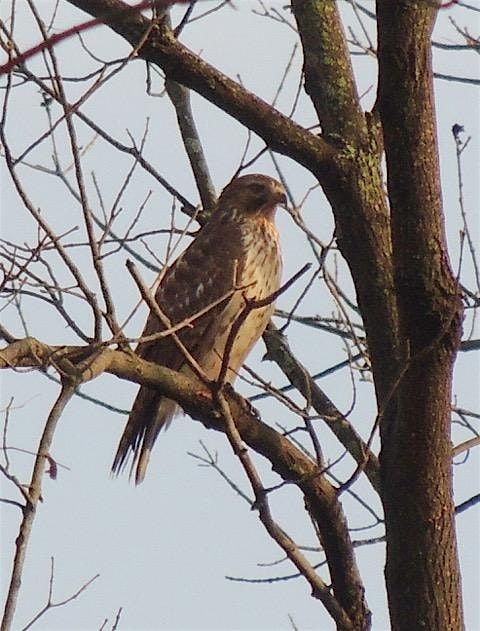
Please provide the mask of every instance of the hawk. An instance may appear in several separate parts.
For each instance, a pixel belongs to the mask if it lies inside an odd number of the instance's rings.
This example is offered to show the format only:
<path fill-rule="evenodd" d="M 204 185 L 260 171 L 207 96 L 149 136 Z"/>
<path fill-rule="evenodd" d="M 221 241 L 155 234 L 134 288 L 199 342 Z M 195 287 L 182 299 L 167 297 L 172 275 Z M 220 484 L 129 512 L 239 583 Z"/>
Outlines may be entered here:
<path fill-rule="evenodd" d="M 274 222 L 276 205 L 286 203 L 285 189 L 277 180 L 261 174 L 250 174 L 233 179 L 223 190 L 211 218 L 187 248 L 167 270 L 161 279 L 155 294 L 155 301 L 167 319 L 163 321 L 152 311 L 148 317 L 142 338 L 165 330 L 167 324 L 175 325 L 201 312 L 201 315 L 172 335 L 139 343 L 136 352 L 141 358 L 189 375 L 194 373 L 177 338 L 201 367 L 208 379 L 216 381 L 221 370 L 225 348 L 231 328 L 238 318 L 247 300 L 265 299 L 279 288 L 282 267 L 278 235 Z M 168 425 L 179 408 L 176 402 L 164 397 L 153 388 L 141 386 L 135 400 L 112 466 L 112 471 L 118 475 L 132 454 L 136 485 L 143 481 L 152 448 L 161 429 Z M 275 308 L 273 303 L 251 311 L 239 328 L 229 351 L 226 381 L 232 383 L 250 350 L 262 334 Z"/>

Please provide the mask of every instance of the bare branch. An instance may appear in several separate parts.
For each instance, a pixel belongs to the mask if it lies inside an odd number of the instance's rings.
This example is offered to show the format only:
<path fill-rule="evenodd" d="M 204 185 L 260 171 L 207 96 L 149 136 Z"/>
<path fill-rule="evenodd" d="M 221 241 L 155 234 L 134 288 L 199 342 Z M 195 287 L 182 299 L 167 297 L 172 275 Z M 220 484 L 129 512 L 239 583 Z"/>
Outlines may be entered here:
<path fill-rule="evenodd" d="M 372 486 L 379 492 L 380 490 L 379 467 L 377 458 L 369 449 L 352 426 L 314 381 L 308 372 L 292 354 L 285 339 L 271 323 L 263 336 L 267 347 L 267 358 L 276 362 L 290 381 L 303 395 L 327 424 L 332 431 L 349 452 L 359 465 L 365 465 L 365 472 Z"/>
<path fill-rule="evenodd" d="M 175 108 L 177 119 L 183 142 L 195 179 L 204 211 L 208 215 L 215 207 L 217 198 L 203 150 L 200 138 L 195 124 L 191 107 L 189 90 L 183 86 L 171 80 L 167 79 L 165 84 L 167 92 L 171 101 Z"/>
<path fill-rule="evenodd" d="M 65 407 L 73 396 L 75 386 L 74 382 L 66 382 L 50 412 L 39 443 L 38 452 L 34 465 L 28 492 L 28 498 L 23 510 L 23 517 L 19 530 L 19 534 L 16 540 L 16 550 L 6 603 L 0 629 L 4 631 L 11 629 L 22 579 L 28 546 L 35 518 L 37 506 L 41 498 L 42 481 L 45 463 L 53 438 L 57 424 Z"/>
<path fill-rule="evenodd" d="M 315 463 L 298 449 L 286 438 L 261 421 L 252 411 L 250 405 L 226 385 L 223 394 L 242 440 L 253 449 L 270 460 L 275 471 L 285 480 L 298 486 L 304 495 L 311 514 L 318 526 L 329 565 L 335 597 L 343 608 L 356 620 L 366 616 L 364 597 L 343 512 L 334 489 L 323 476 Z M 166 397 L 176 400 L 189 415 L 216 430 L 225 432 L 225 418 L 212 399 L 205 395 L 205 386 L 198 381 L 164 367 L 140 359 L 132 353 L 105 349 L 99 350 L 77 347 L 51 347 L 31 338 L 12 343 L 0 352 L 0 368 L 10 368 L 16 366 L 39 366 L 52 365 L 63 371 L 73 371 L 77 378 L 85 381 L 94 378 L 105 371 L 122 378 L 155 388 Z"/>
<path fill-rule="evenodd" d="M 26 631 L 32 627 L 47 611 L 54 608 L 61 607 L 73 601 L 79 597 L 100 575 L 98 573 L 86 582 L 75 592 L 70 596 L 58 602 L 53 602 L 54 566 L 54 558 L 51 556 L 51 566 L 48 596 L 47 601 L 43 608 L 38 612 L 26 626 L 22 628 L 22 631 Z"/>
<path fill-rule="evenodd" d="M 221 391 L 217 391 L 216 397 L 226 422 L 226 433 L 235 454 L 239 459 L 250 482 L 255 496 L 255 507 L 258 511 L 260 519 L 269 534 L 283 550 L 287 556 L 294 564 L 302 575 L 309 583 L 312 589 L 312 595 L 320 600 L 340 628 L 346 631 L 355 628 L 347 613 L 330 593 L 330 589 L 318 575 L 294 542 L 278 525 L 272 518 L 265 489 L 242 441 L 226 399 Z"/>
<path fill-rule="evenodd" d="M 326 141 L 312 134 L 230 79 L 205 62 L 176 40 L 168 27 L 165 25 L 154 32 L 139 52 L 143 59 L 161 66 L 168 78 L 193 89 L 254 131 L 263 138 L 272 149 L 281 153 L 286 152 L 304 165 L 315 163 L 329 169 L 334 151 Z M 126 5 L 120 0 L 68 0 L 72 5 L 100 18 L 135 47 L 148 26 L 149 20 L 138 13 L 120 11 Z"/>

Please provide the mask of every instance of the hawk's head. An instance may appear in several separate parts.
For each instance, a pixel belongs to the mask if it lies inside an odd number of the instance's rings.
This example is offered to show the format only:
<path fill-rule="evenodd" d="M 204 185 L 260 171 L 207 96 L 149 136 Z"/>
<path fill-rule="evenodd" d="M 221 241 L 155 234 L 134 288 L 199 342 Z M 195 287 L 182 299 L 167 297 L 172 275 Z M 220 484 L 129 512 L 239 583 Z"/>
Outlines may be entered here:
<path fill-rule="evenodd" d="M 260 174 L 249 174 L 234 179 L 226 186 L 221 195 L 218 202 L 218 208 L 224 210 L 229 210 L 238 212 L 244 215 L 247 214 L 272 218 L 277 204 L 286 204 L 286 195 L 285 190 L 282 184 L 273 178 Z"/>

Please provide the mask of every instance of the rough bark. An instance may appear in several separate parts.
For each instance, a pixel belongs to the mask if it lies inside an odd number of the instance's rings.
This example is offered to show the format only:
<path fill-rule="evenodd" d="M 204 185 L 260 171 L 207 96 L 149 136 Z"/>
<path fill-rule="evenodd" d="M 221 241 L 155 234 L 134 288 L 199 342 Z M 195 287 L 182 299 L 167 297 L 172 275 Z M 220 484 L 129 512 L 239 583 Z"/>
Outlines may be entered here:
<path fill-rule="evenodd" d="M 393 274 L 390 217 L 382 179 L 381 158 L 383 146 L 381 127 L 376 115 L 362 112 L 356 89 L 349 53 L 337 6 L 328 0 L 293 0 L 292 7 L 302 39 L 306 88 L 322 123 L 324 137 L 338 148 L 333 158 L 334 168 L 327 172 L 316 165 L 312 168 L 331 204 L 335 220 L 338 245 L 349 266 L 355 286 L 358 302 L 365 327 L 377 398 L 382 415 L 393 414 L 394 401 L 390 401 L 389 393 L 400 369 L 400 357 L 396 299 Z"/>
<path fill-rule="evenodd" d="M 397 412 L 394 421 L 383 425 L 381 464 L 387 540 L 386 582 L 393 630 L 428 629 L 462 629 L 460 579 L 455 540 L 450 435 L 451 380 L 453 365 L 460 340 L 462 310 L 457 284 L 449 267 L 444 233 L 434 109 L 430 41 L 436 10 L 431 3 L 378 1 L 379 71 L 379 106 L 383 127 L 388 173 L 388 189 L 391 207 L 394 274 L 398 302 L 401 339 L 406 350 L 404 371 L 396 389 Z"/>
<path fill-rule="evenodd" d="M 343 142 L 356 142 L 361 139 L 366 139 L 368 135 L 366 120 L 360 105 L 345 36 L 339 14 L 337 3 L 330 0 L 293 0 L 292 7 L 298 26 L 304 53 L 305 90 L 309 95 L 316 110 L 324 135 L 335 137 Z"/>

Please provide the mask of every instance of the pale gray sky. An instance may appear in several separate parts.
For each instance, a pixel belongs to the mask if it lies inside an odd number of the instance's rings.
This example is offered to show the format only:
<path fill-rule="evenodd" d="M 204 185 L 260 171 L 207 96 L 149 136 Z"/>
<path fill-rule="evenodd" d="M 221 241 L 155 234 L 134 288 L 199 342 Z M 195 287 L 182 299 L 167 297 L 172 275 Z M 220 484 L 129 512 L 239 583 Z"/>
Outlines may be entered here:
<path fill-rule="evenodd" d="M 256 515 L 211 469 L 200 467 L 186 452 L 200 452 L 199 438 L 217 453 L 223 469 L 250 495 L 245 478 L 224 438 L 183 416 L 158 440 L 145 484 L 135 489 L 125 477 L 113 481 L 108 474 L 125 418 L 78 398 L 70 403 L 57 430 L 52 455 L 63 465 L 55 482 L 47 479 L 33 534 L 14 628 L 22 628 L 46 602 L 51 555 L 56 558 L 54 600 L 64 600 L 97 572 L 101 576 L 74 602 L 45 614 L 35 629 L 98 629 L 107 616 L 112 623 L 119 607 L 123 607 L 120 629 L 291 629 L 288 613 L 300 629 L 333 629 L 331 619 L 310 595 L 308 585 L 301 579 L 259 585 L 230 582 L 224 576 L 256 578 L 294 574 L 288 562 L 261 568 L 283 556 L 266 535 Z M 228 7 L 187 28 L 182 41 L 230 76 L 240 74 L 244 85 L 268 101 L 272 100 L 296 38 L 291 29 L 250 13 L 257 3 L 238 1 L 236 11 Z M 150 128 L 144 156 L 193 203 L 199 202 L 180 141 L 173 109 L 167 97 L 155 98 L 145 95 L 145 64 L 137 60 L 86 101 L 82 110 L 121 142 L 129 144 L 127 128 L 139 142 L 148 117 Z M 461 123 L 472 140 L 464 155 L 464 195 L 478 245 L 479 147 L 478 87 L 437 80 L 436 93 L 446 220 L 453 266 L 457 268 L 460 221 L 452 124 Z M 10 418 L 9 444 L 33 450 L 59 387 L 38 374 L 2 374 L 2 407 L 14 396 L 16 406 Z M 200 98 L 193 95 L 194 111 L 216 187 L 221 190 L 238 166 L 247 135 L 240 125 Z M 19 169 L 36 204 L 59 233 L 81 224 L 80 209 L 58 178 L 24 167 Z M 150 189 L 153 193 L 136 229 L 168 228 L 171 198 L 148 174 L 138 169 L 121 203 L 125 210 L 116 227 L 119 233 L 129 224 Z M 479 506 L 457 517 L 468 630 L 479 629 L 478 608 L 479 561 L 478 556 Z M 8 133 L 17 154 L 46 130 L 46 117 L 37 88 L 27 85 L 13 92 Z M 132 161 L 97 139 L 83 156 L 91 204 L 99 210 L 89 172 L 95 171 L 107 205 L 111 204 Z M 346 358 L 341 340 L 321 334 L 312 339 L 309 330 L 293 324 L 287 333 L 293 350 L 307 367 L 316 373 Z M 384 550 L 382 544 L 358 549 L 357 556 L 377 631 L 388 629 L 383 576 Z M 271 497 L 275 518 L 301 545 L 315 545 L 315 536 L 304 516 L 301 498 L 293 489 L 284 488 Z M 20 242 L 33 240 L 36 230 L 15 195 L 5 170 L 1 171 L 2 237 Z M 40 301 L 24 301 L 30 333 L 49 343 L 78 341 Z M 285 260 L 285 279 L 312 257 L 303 236 L 286 214 L 278 215 Z M 454 392 L 458 405 L 478 411 L 478 360 L 466 352 L 459 357 Z M 124 267 L 125 252 L 105 260 L 121 320 L 137 301 L 137 292 Z M 85 392 L 126 410 L 130 406 L 137 387 L 104 375 L 84 388 Z M 2 505 L 1 590 L 7 585 L 19 516 L 13 507 Z M 323 194 L 317 189 L 304 206 L 305 222 L 324 240 L 331 238 L 332 218 Z M 371 384 L 357 380 L 355 408 L 349 417 L 363 437 L 368 435 L 375 416 Z M 65 76 L 83 75 L 95 67 L 74 39 L 58 46 L 57 53 Z M 85 34 L 85 40 L 98 57 L 112 59 L 130 52 L 122 40 L 101 27 Z M 479 77 L 473 54 L 435 51 L 435 69 L 443 73 Z M 457 504 L 478 492 L 479 456 L 472 452 L 466 465 L 455 467 L 455 488 Z M 351 407 L 353 395 L 348 370 L 322 380 L 321 385 L 343 412 Z M 314 182 L 312 176 L 287 159 L 279 158 L 297 202 Z M 372 88 L 364 97 L 367 109 L 374 100 L 374 59 L 354 56 L 360 93 Z M 335 310 L 331 297 L 321 283 L 303 304 L 300 313 L 329 315 Z M 17 33 L 26 46 L 40 40 L 25 6 L 18 4 Z M 294 97 L 302 61 L 299 49 L 278 107 L 288 113 Z M 272 364 L 259 361 L 264 351 L 261 342 L 247 362 L 278 386 L 286 382 Z M 293 424 L 287 409 L 269 400 L 258 404 L 265 422 Z M 343 502 L 353 529 L 373 523 L 371 517 L 345 494 Z M 58 31 L 86 18 L 62 0 L 55 26 Z M 435 36 L 440 42 L 458 41 L 446 10 L 440 17 Z M 20 480 L 29 477 L 32 457 L 17 452 L 10 457 Z M 316 122 L 312 108 L 304 95 L 294 118 L 306 126 Z M 2 312 L 2 322 L 16 335 L 24 334 L 14 307 Z M 320 432 L 325 452 L 332 461 L 343 452 L 327 430 Z M 44 142 L 28 158 L 29 163 L 51 165 L 49 142 Z M 279 299 L 279 308 L 291 308 L 304 282 Z M 354 487 L 379 511 L 379 503 L 361 478 Z M 262 459 L 255 458 L 267 486 L 279 482 Z M 271 159 L 262 157 L 252 170 L 276 175 Z M 462 27 L 467 19 L 472 33 L 478 33 L 479 23 L 471 24 L 472 14 L 457 10 L 457 21 Z M 148 242 L 162 260 L 165 253 L 166 238 L 158 237 Z M 58 137 L 64 167 L 72 163 L 62 131 Z M 145 309 L 129 324 L 130 335 L 139 334 L 145 314 Z M 93 133 L 78 123 L 79 140 L 85 147 L 93 138 Z M 347 460 L 335 472 L 346 479 L 352 472 L 352 462 Z M 88 278 L 89 261 L 80 250 L 74 255 Z M 70 101 L 81 94 L 85 85 L 68 84 Z M 71 301 L 78 318 L 87 326 L 87 310 Z M 355 538 L 379 536 L 380 527 L 354 533 Z M 47 20 L 55 3 L 45 0 L 38 4 Z M 1 480 L 1 496 L 12 497 L 10 486 Z M 470 262 L 465 258 L 465 280 L 472 282 Z M 43 68 L 40 56 L 28 63 L 31 69 Z M 456 443 L 470 436 L 454 427 Z M 239 390 L 249 395 L 256 390 L 239 382 Z M 160 77 L 153 80 L 158 93 L 164 88 Z M 153 273 L 144 271 L 145 280 L 153 281 Z M 356 23 L 343 5 L 349 24 Z M 253 138 L 254 149 L 263 145 Z M 54 119 L 61 111 L 53 106 Z"/>

